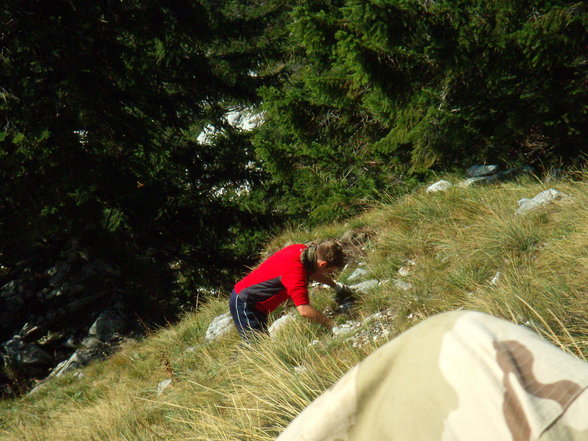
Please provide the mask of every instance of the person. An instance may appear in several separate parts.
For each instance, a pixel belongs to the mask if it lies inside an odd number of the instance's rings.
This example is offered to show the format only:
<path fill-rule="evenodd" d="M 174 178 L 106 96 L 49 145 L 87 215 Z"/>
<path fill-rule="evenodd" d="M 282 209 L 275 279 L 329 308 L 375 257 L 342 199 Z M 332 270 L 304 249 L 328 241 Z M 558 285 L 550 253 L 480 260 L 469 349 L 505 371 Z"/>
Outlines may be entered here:
<path fill-rule="evenodd" d="M 295 244 L 285 247 L 272 255 L 235 285 L 229 300 L 229 306 L 232 317 L 239 334 L 247 341 L 256 332 L 267 331 L 268 314 L 290 298 L 300 315 L 330 329 L 334 326 L 333 321 L 311 305 L 308 290 L 308 282 L 312 280 L 330 286 L 336 291 L 339 302 L 348 299 L 353 293 L 348 287 L 333 280 L 332 274 L 342 268 L 345 262 L 345 256 L 341 246 L 336 240 L 326 240 L 314 245 Z"/>
<path fill-rule="evenodd" d="M 353 368 L 332 387 L 303 410 L 278 437 L 276 441 L 473 441 L 588 441 L 588 363 L 564 352 L 528 329 L 483 313 L 471 311 L 455 311 L 437 315 L 420 323 L 384 345 Z"/>

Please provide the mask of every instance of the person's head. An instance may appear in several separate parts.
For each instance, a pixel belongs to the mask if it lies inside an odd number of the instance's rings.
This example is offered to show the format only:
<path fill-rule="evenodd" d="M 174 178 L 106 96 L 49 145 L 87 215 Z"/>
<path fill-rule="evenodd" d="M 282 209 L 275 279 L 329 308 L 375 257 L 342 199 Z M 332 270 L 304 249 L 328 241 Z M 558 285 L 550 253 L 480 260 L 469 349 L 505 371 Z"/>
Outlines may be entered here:
<path fill-rule="evenodd" d="M 345 256 L 341 246 L 336 240 L 327 240 L 318 244 L 316 248 L 316 270 L 322 273 L 331 273 L 336 271 L 342 269 L 345 263 Z"/>

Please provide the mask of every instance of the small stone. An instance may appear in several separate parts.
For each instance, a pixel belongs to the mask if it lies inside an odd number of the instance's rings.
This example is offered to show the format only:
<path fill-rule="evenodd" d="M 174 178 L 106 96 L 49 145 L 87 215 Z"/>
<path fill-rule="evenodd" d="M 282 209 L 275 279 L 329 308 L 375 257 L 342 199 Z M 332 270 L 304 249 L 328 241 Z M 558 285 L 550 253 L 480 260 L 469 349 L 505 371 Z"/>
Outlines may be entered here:
<path fill-rule="evenodd" d="M 362 268 L 358 268 L 346 279 L 350 282 L 358 280 L 368 275 L 368 271 Z"/>
<path fill-rule="evenodd" d="M 452 185 L 449 181 L 443 180 L 441 180 L 429 186 L 426 190 L 427 193 L 432 193 L 446 191 L 453 186 Z"/>
<path fill-rule="evenodd" d="M 373 280 L 369 280 L 353 285 L 351 285 L 350 288 L 361 293 L 365 293 L 370 290 L 378 286 L 380 282 L 378 280 L 372 279 Z"/>
<path fill-rule="evenodd" d="M 160 382 L 157 387 L 157 396 L 160 396 L 165 390 L 172 382 L 172 380 L 171 379 L 167 379 Z"/>

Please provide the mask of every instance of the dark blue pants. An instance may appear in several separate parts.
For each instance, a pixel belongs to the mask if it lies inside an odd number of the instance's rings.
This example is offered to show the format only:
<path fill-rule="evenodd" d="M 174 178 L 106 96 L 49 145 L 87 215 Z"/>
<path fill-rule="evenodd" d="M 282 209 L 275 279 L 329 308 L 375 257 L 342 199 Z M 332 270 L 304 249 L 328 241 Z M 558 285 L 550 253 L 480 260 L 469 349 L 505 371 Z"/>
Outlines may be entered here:
<path fill-rule="evenodd" d="M 231 294 L 229 302 L 229 307 L 233 320 L 238 331 L 242 338 L 248 340 L 255 335 L 254 332 L 267 332 L 267 327 L 268 315 L 265 313 L 256 309 L 253 305 L 248 304 L 233 291 Z"/>

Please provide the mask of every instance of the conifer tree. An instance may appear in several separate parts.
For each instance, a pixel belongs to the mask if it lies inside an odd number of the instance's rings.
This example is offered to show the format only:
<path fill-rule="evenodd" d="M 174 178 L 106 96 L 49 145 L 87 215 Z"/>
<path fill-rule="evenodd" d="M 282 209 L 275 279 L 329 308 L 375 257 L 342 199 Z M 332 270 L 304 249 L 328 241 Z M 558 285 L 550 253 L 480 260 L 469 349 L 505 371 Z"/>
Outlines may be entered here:
<path fill-rule="evenodd" d="M 50 2 L 6 0 L 0 13 L 1 28 L 0 77 L 0 158 L 0 262 L 11 269 L 40 249 L 60 245 L 73 238 L 116 261 L 125 271 L 130 289 L 139 295 L 169 295 L 174 275 L 169 267 L 183 261 L 184 280 L 192 280 L 194 285 L 231 283 L 226 271 L 235 266 L 234 236 L 240 228 L 254 238 L 260 227 L 256 211 L 246 213 L 233 196 L 243 185 L 259 180 L 258 167 L 248 166 L 254 159 L 248 137 L 228 126 L 223 114 L 236 103 L 244 106 L 256 104 L 256 88 L 266 80 L 255 74 L 272 44 L 262 33 L 277 8 L 270 2 L 197 1 L 105 1 L 59 0 Z M 211 145 L 196 140 L 202 128 L 209 123 L 222 130 Z M 246 243 L 243 255 L 251 251 Z"/>
<path fill-rule="evenodd" d="M 262 91 L 268 118 L 262 136 L 256 140 L 258 151 L 270 169 L 275 182 L 284 194 L 283 205 L 296 213 L 312 212 L 311 218 L 320 219 L 344 216 L 357 202 L 375 195 L 378 190 L 393 191 L 399 182 L 404 186 L 414 177 L 431 170 L 462 169 L 477 162 L 492 162 L 510 166 L 570 163 L 587 150 L 588 110 L 586 103 L 588 11 L 584 2 L 528 0 L 524 1 L 386 0 L 299 0 L 292 12 L 291 29 L 293 51 L 288 80 L 279 86 Z"/>

